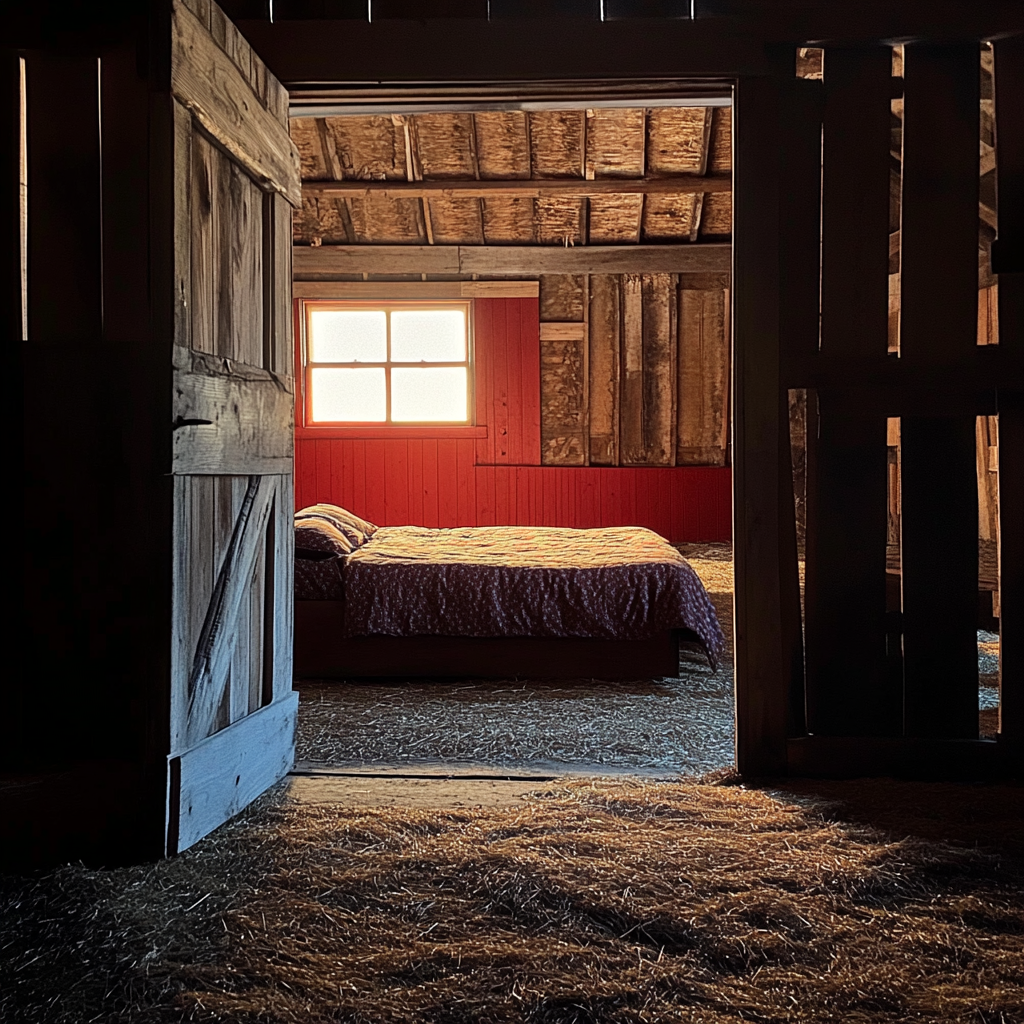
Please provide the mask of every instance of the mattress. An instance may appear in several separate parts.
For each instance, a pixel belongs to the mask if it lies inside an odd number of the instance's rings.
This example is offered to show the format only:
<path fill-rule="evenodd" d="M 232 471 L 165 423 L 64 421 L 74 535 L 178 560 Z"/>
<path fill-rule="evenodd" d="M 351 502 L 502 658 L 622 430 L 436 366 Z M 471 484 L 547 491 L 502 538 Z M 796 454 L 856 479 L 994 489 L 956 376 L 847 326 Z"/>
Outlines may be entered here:
<path fill-rule="evenodd" d="M 675 548 L 653 531 L 637 527 L 582 530 L 533 527 L 490 527 L 435 529 L 408 526 L 380 528 L 369 541 L 346 557 L 309 563 L 301 572 L 320 581 L 313 587 L 297 585 L 297 599 L 344 599 L 343 631 L 346 636 L 386 635 L 403 636 L 439 635 L 477 637 L 555 637 L 646 639 L 671 628 L 689 630 L 698 638 L 714 666 L 724 650 L 724 640 L 713 605 L 697 574 Z"/>

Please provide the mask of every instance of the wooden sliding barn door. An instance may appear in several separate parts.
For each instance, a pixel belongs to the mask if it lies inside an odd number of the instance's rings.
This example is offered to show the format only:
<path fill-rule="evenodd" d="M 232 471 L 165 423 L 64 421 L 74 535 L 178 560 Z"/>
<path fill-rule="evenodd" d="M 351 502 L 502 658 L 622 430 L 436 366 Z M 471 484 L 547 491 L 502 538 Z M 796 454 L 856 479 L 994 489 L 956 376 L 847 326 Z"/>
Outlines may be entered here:
<path fill-rule="evenodd" d="M 174 324 L 172 449 L 174 554 L 169 776 L 166 849 L 170 855 L 192 845 L 282 777 L 292 766 L 297 695 L 292 692 L 292 548 L 293 378 L 291 337 L 291 209 L 299 197 L 298 161 L 287 131 L 287 95 L 216 6 L 205 0 L 174 1 L 170 13 L 170 116 L 173 139 Z"/>

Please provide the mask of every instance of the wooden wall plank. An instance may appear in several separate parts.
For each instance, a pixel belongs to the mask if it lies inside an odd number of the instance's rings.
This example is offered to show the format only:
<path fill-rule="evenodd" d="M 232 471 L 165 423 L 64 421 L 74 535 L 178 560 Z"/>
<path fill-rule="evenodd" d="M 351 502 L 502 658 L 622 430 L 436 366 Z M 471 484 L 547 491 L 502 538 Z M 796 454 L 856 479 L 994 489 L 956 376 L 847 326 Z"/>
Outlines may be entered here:
<path fill-rule="evenodd" d="M 191 346 L 198 351 L 212 353 L 216 351 L 217 316 L 215 302 L 217 274 L 215 207 L 220 154 L 201 132 L 192 131 L 188 195 L 191 215 L 190 276 Z"/>
<path fill-rule="evenodd" d="M 169 759 L 171 818 L 169 824 L 166 851 L 168 856 L 183 851 L 240 811 L 290 770 L 294 760 L 294 733 L 297 719 L 298 693 L 293 691 L 190 749 Z"/>
<path fill-rule="evenodd" d="M 675 463 L 676 435 L 675 408 L 676 382 L 676 288 L 672 276 L 667 274 L 644 274 L 642 280 L 643 407 L 643 437 L 647 465 L 671 465 Z"/>
<path fill-rule="evenodd" d="M 171 17 L 171 88 L 175 96 L 212 137 L 266 189 L 280 191 L 296 208 L 301 204 L 298 155 L 285 126 L 276 115 L 265 110 L 247 79 L 210 37 L 195 15 L 179 3 L 174 3 Z"/>
<path fill-rule="evenodd" d="M 723 289 L 690 288 L 684 276 L 678 296 L 679 307 L 678 322 L 677 463 L 687 465 L 725 466 L 727 453 L 729 420 L 730 339 L 729 334 L 729 290 Z"/>
<path fill-rule="evenodd" d="M 643 430 L 643 401 L 644 395 L 643 368 L 643 316 L 642 285 L 640 275 L 624 275 L 621 280 L 622 296 L 622 347 L 619 424 L 620 428 L 619 454 L 622 465 L 641 464 L 646 463 L 646 449 Z"/>
<path fill-rule="evenodd" d="M 262 366 L 264 359 L 263 201 L 261 193 L 235 163 L 227 163 L 219 197 L 225 203 L 217 215 L 218 235 L 217 242 L 220 265 L 218 319 L 226 335 L 218 338 L 218 351 L 232 359 L 253 366 Z"/>
<path fill-rule="evenodd" d="M 232 665 L 247 676 L 234 682 L 244 694 L 248 693 L 247 669 L 236 660 L 240 647 L 248 647 L 247 630 L 250 618 L 249 602 L 254 568 L 265 550 L 267 525 L 275 507 L 278 480 L 271 476 L 252 476 L 237 481 L 239 490 L 244 482 L 245 490 L 223 558 L 217 564 L 212 552 L 205 558 L 198 546 L 192 550 L 193 572 L 205 575 L 209 566 L 216 566 L 216 580 L 208 601 L 201 606 L 202 622 L 188 676 L 188 696 L 184 744 L 191 746 L 230 722 L 232 712 L 241 711 L 241 701 L 232 701 L 228 686 Z M 212 517 L 193 520 L 193 535 L 197 525 L 210 522 Z M 210 492 L 209 485 L 201 485 L 205 494 Z M 203 511 L 193 506 L 193 515 Z"/>
<path fill-rule="evenodd" d="M 806 556 L 813 583 L 807 605 L 807 728 L 821 735 L 895 735 L 902 730 L 902 692 L 891 685 L 887 669 L 885 619 L 886 598 L 887 468 L 886 421 L 882 415 L 856 415 L 829 388 L 819 388 L 815 517 L 807 525 L 813 539 Z M 888 300 L 891 47 L 826 48 L 822 198 L 821 359 L 854 358 L 885 360 L 888 346 Z M 810 329 L 798 335 L 806 351 L 814 337 Z M 850 658 L 851 637 L 856 637 L 858 657 Z"/>
<path fill-rule="evenodd" d="M 174 343 L 186 348 L 191 346 L 192 314 L 192 272 L 191 265 L 193 240 L 192 235 L 192 122 L 190 113 L 177 101 L 173 101 L 174 147 L 174 212 Z"/>
<path fill-rule="evenodd" d="M 293 678 L 294 550 L 294 536 L 292 528 L 292 514 L 294 506 L 293 476 L 288 474 L 278 477 L 273 517 L 268 527 L 268 547 L 266 616 L 264 661 L 273 673 L 270 679 L 265 678 L 262 705 L 285 698 L 291 691 Z"/>
<path fill-rule="evenodd" d="M 919 368 L 966 365 L 976 349 L 979 96 L 979 54 L 977 44 L 942 46 L 909 43 L 904 50 L 904 115 L 901 244 L 901 362 Z M 976 737 L 978 727 L 976 634 L 978 573 L 977 550 L 978 525 L 974 414 L 931 418 L 904 416 L 901 421 L 902 568 L 905 694 L 905 731 L 912 736 Z"/>
<path fill-rule="evenodd" d="M 264 288 L 270 299 L 270 308 L 267 323 L 269 337 L 264 367 L 284 377 L 294 377 L 294 360 L 292 290 L 292 209 L 284 197 L 274 193 L 267 197 L 269 208 L 266 219 L 272 236 L 266 249 L 269 259 L 269 266 L 265 268 Z"/>
<path fill-rule="evenodd" d="M 292 424 L 294 405 L 292 394 L 281 381 L 261 370 L 247 372 L 239 365 L 228 369 L 209 364 L 209 359 L 175 346 L 172 473 L 278 473 L 290 469 L 293 449 Z"/>
<path fill-rule="evenodd" d="M 590 280 L 588 395 L 590 464 L 595 465 L 615 465 L 618 461 L 619 424 L 618 420 L 620 367 L 621 292 L 619 278 L 613 275 L 593 275 Z"/>

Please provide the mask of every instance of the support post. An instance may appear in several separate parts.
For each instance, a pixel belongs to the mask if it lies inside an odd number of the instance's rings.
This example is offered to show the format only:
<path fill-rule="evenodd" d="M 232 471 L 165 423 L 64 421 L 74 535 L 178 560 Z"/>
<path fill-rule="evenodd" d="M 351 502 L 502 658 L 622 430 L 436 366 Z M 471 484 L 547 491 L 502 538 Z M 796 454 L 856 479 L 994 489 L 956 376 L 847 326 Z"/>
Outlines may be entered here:
<path fill-rule="evenodd" d="M 735 597 L 736 761 L 742 774 L 761 775 L 784 772 L 786 761 L 786 722 L 791 670 L 783 652 L 782 587 L 780 568 L 780 488 L 784 480 L 780 465 L 781 414 L 780 387 L 779 281 L 780 171 L 779 162 L 780 78 L 741 78 L 737 84 L 734 109 L 734 205 L 733 294 L 733 409 Z"/>
<path fill-rule="evenodd" d="M 907 44 L 904 59 L 904 123 L 901 243 L 901 363 L 916 371 L 968 369 L 975 353 L 977 324 L 977 287 L 979 88 L 979 50 L 977 42 L 947 45 Z M 906 735 L 955 738 L 978 738 L 977 654 L 978 522 L 974 408 L 950 406 L 943 415 L 901 417 L 902 506 L 901 539 L 904 642 L 904 718 Z"/>

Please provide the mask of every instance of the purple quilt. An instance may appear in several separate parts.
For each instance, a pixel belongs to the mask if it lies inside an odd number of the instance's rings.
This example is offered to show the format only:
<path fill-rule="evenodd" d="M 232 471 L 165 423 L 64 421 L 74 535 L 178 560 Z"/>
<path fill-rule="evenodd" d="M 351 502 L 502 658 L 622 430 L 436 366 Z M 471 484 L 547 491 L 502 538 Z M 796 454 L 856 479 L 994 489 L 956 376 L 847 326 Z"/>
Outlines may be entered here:
<path fill-rule="evenodd" d="M 689 629 L 698 637 L 714 666 L 724 650 L 724 639 L 712 602 L 692 567 L 666 540 L 650 530 L 633 527 L 584 530 L 530 527 L 493 527 L 434 529 L 411 527 L 380 528 L 369 541 L 343 559 L 345 635 L 536 636 L 644 639 L 667 629 Z"/>

